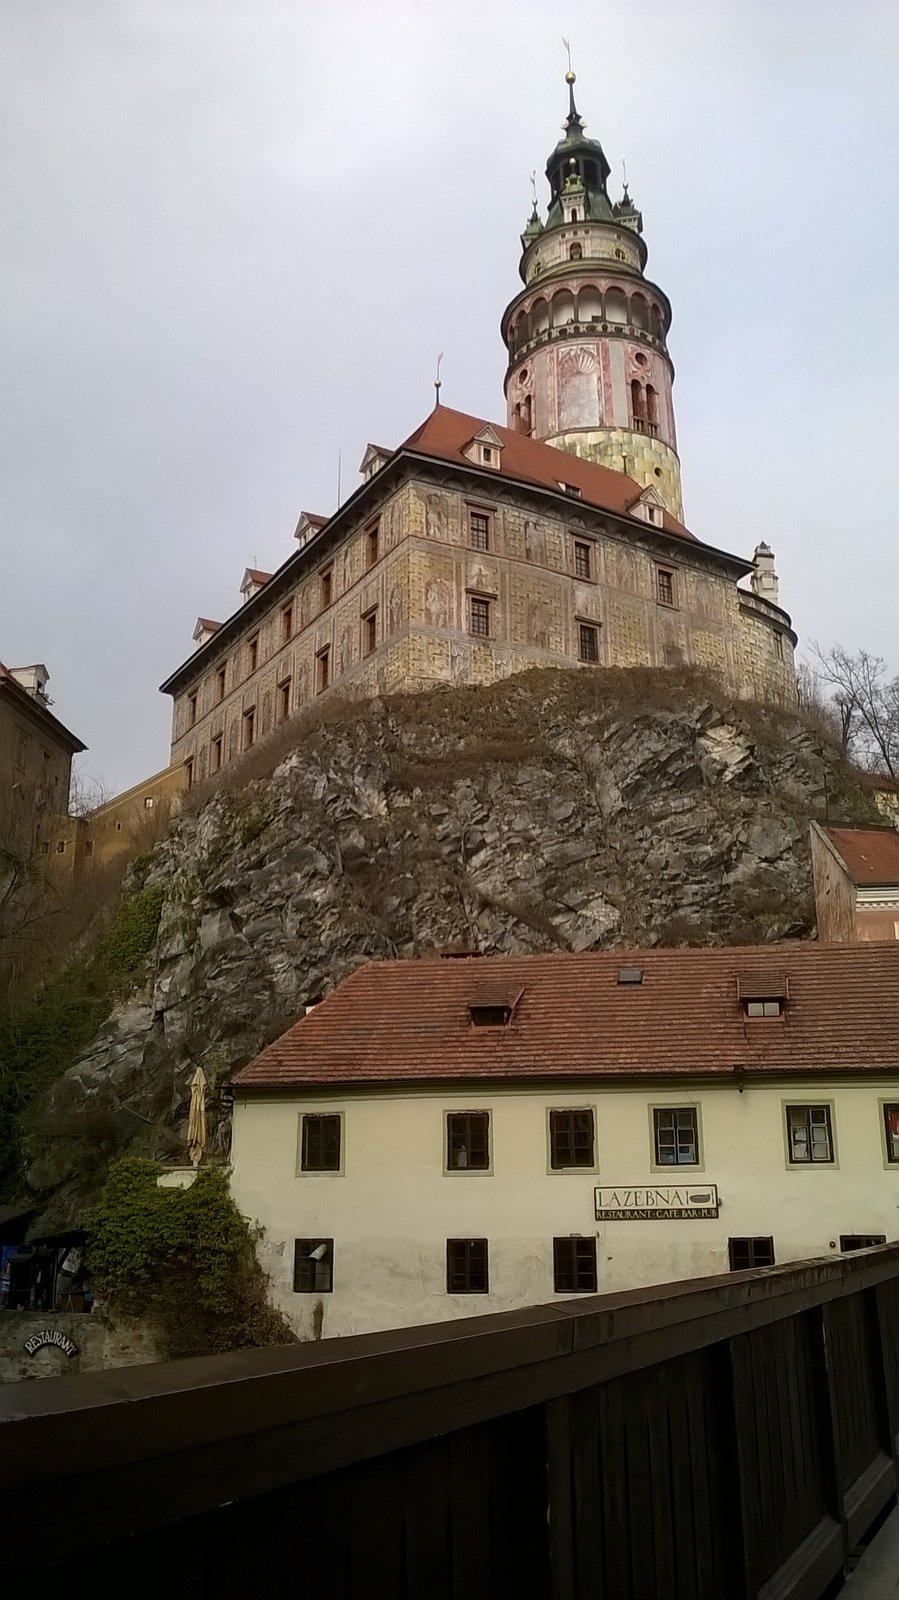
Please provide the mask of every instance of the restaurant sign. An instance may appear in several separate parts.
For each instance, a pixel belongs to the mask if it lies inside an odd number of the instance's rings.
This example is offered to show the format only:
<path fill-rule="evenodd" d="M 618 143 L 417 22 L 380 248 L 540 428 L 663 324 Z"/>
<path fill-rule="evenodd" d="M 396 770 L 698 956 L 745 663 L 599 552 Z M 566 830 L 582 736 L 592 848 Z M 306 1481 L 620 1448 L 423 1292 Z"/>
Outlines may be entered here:
<path fill-rule="evenodd" d="M 595 1187 L 595 1213 L 597 1220 L 650 1220 L 716 1218 L 718 1214 L 718 1192 L 715 1184 L 669 1187 Z"/>
<path fill-rule="evenodd" d="M 44 1329 L 29 1337 L 24 1345 L 24 1349 L 27 1354 L 32 1355 L 42 1348 L 47 1346 L 59 1348 L 69 1359 L 78 1353 L 78 1348 L 72 1340 L 66 1334 L 59 1330 Z"/>

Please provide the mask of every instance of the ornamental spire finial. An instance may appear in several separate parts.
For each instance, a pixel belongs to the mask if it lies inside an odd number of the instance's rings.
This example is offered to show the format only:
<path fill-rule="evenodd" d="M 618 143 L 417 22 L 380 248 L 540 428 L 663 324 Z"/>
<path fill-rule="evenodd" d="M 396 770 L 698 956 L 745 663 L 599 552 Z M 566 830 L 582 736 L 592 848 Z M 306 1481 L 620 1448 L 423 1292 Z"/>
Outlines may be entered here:
<path fill-rule="evenodd" d="M 568 66 L 565 76 L 565 80 L 569 89 L 569 112 L 566 126 L 570 127 L 572 124 L 583 125 L 575 104 L 574 91 L 574 85 L 576 81 L 576 76 L 571 66 L 571 50 L 569 41 L 563 37 L 562 41 L 566 51 Z"/>

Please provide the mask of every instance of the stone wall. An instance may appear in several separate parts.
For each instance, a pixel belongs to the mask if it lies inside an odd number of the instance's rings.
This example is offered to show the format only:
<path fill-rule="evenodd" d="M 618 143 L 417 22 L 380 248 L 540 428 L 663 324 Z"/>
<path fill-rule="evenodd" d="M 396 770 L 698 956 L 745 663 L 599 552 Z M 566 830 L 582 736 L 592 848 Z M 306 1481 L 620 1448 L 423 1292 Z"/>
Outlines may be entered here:
<path fill-rule="evenodd" d="M 524 497 L 512 499 L 508 483 L 498 478 L 495 494 L 469 496 L 459 488 L 411 479 L 383 505 L 378 519 L 368 519 L 274 602 L 267 616 L 254 611 L 241 641 L 206 657 L 202 677 L 179 694 L 174 711 L 173 763 L 192 762 L 195 781 L 212 773 L 214 741 L 221 740 L 222 765 L 234 760 L 246 745 L 247 713 L 252 710 L 254 742 L 266 736 L 284 716 L 300 711 L 320 693 L 322 652 L 328 650 L 328 692 L 361 695 L 402 692 L 440 682 L 489 683 L 534 665 L 579 665 L 579 627 L 586 622 L 597 626 L 598 666 L 698 666 L 718 673 L 731 690 L 751 698 L 795 701 L 791 635 L 785 614 L 737 588 L 733 578 L 691 542 L 669 537 L 662 545 L 649 527 L 621 530 L 586 507 L 563 514 L 536 515 Z M 473 593 L 490 601 L 490 638 L 474 639 L 470 632 L 469 603 Z M 491 520 L 488 552 L 470 546 L 470 512 L 485 511 Z M 658 567 L 674 574 L 674 605 L 658 601 Z M 591 579 L 575 574 L 575 542 L 590 545 Z M 369 537 L 377 522 L 378 560 L 368 568 Z M 375 646 L 368 655 L 364 618 L 374 616 Z M 324 572 L 330 572 L 330 604 L 320 607 Z M 292 605 L 293 633 L 285 640 L 283 614 Z M 249 639 L 256 640 L 257 669 L 250 672 Z M 224 699 L 219 699 L 221 666 L 226 672 Z M 657 452 L 668 448 L 647 440 Z"/>
<path fill-rule="evenodd" d="M 12 1382 L 25 1379 L 75 1375 L 82 1372 L 154 1362 L 161 1359 L 151 1331 L 145 1327 L 117 1323 L 99 1313 L 24 1312 L 0 1310 L 0 1382 Z M 76 1354 L 69 1356 L 57 1345 L 44 1346 L 31 1355 L 24 1349 L 28 1340 L 46 1330 L 56 1332 L 70 1340 L 76 1347 Z"/>

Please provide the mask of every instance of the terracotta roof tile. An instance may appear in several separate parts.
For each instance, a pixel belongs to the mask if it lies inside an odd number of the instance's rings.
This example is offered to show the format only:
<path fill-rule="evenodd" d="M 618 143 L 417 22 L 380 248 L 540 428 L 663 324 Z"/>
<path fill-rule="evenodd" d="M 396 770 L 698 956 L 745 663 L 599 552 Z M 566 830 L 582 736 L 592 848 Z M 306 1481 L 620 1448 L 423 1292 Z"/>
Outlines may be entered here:
<path fill-rule="evenodd" d="M 738 1070 L 837 1072 L 861 1068 L 899 1071 L 899 942 L 889 944 L 839 945 L 799 944 L 729 949 L 616 951 L 450 960 L 438 958 L 366 963 L 334 990 L 330 996 L 234 1076 L 240 1092 L 298 1085 L 489 1079 L 595 1078 L 637 1075 L 729 1075 Z M 746 1019 L 738 997 L 738 982 L 750 972 L 754 979 L 788 980 L 789 997 L 783 1018 Z M 468 1006 L 490 987 L 510 996 L 522 991 L 510 1025 L 494 1027 L 472 1026 Z M 642 967 L 643 983 L 618 983 L 620 968 Z"/>
<path fill-rule="evenodd" d="M 889 825 L 875 827 L 825 827 L 823 831 L 843 861 L 854 882 L 861 886 L 899 886 L 899 831 Z"/>
<path fill-rule="evenodd" d="M 463 450 L 483 428 L 491 428 L 503 445 L 499 474 L 539 484 L 559 492 L 561 483 L 567 483 L 580 490 L 581 497 L 587 504 L 620 514 L 629 514 L 643 492 L 643 486 L 625 474 L 559 450 L 503 427 L 439 405 L 422 424 L 406 439 L 400 448 L 471 465 Z M 664 514 L 665 531 L 690 540 L 696 537 L 666 510 Z"/>

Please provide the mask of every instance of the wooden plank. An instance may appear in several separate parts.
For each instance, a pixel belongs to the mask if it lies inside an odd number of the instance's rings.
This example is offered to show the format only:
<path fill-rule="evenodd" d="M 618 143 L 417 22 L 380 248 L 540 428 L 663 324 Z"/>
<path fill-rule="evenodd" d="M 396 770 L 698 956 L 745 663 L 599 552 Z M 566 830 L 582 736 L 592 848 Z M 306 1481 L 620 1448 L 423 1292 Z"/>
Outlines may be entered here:
<path fill-rule="evenodd" d="M 609 1537 L 603 1494 L 600 1453 L 602 1447 L 597 1390 L 592 1386 L 571 1397 L 571 1448 L 573 1472 L 574 1542 L 576 1593 L 585 1600 L 605 1600 L 606 1592 L 603 1573 L 603 1549 Z"/>
<path fill-rule="evenodd" d="M 669 1427 L 670 1395 L 680 1389 L 702 1390 L 702 1370 L 696 1357 L 686 1357 L 673 1364 L 655 1367 L 646 1374 L 644 1390 L 649 1463 L 650 1511 L 654 1551 L 654 1581 L 656 1596 L 678 1595 L 678 1570 L 675 1558 L 675 1533 L 671 1486 L 673 1472 L 689 1468 L 680 1442 L 672 1460 L 672 1440 Z"/>
<path fill-rule="evenodd" d="M 490 1462 L 489 1427 L 483 1425 L 448 1435 L 450 1511 L 451 1522 L 450 1536 L 453 1600 L 490 1600 Z"/>
<path fill-rule="evenodd" d="M 547 1473 L 545 1417 L 541 1408 L 509 1415 L 490 1425 L 491 1532 L 491 1593 L 496 1597 L 515 1596 L 517 1600 L 546 1600 L 550 1587 Z"/>
<path fill-rule="evenodd" d="M 350 1600 L 382 1600 L 385 1595 L 400 1596 L 403 1592 L 403 1472 L 400 1458 L 394 1455 L 346 1473 L 344 1488 L 350 1531 L 350 1583 L 349 1590 Z"/>
<path fill-rule="evenodd" d="M 601 1478 L 603 1502 L 606 1508 L 604 1549 L 605 1587 L 610 1600 L 633 1600 L 631 1557 L 632 1535 L 630 1489 L 626 1474 L 626 1441 L 623 1392 L 626 1379 L 619 1379 L 602 1387 L 597 1394 L 597 1404 L 601 1458 Z"/>
<path fill-rule="evenodd" d="M 549 1402 L 545 1409 L 546 1424 L 549 1543 L 551 1580 L 550 1600 L 574 1600 L 578 1592 L 575 1582 L 575 1520 L 572 1481 L 575 1472 L 570 1411 L 580 1403 L 583 1397 L 579 1395 L 574 1397 L 564 1396 Z"/>
<path fill-rule="evenodd" d="M 440 1439 L 417 1447 L 401 1455 L 402 1473 L 402 1512 L 405 1552 L 405 1593 L 411 1596 L 422 1595 L 434 1600 L 450 1600 L 451 1582 L 450 1492 L 448 1447 L 446 1440 Z"/>

